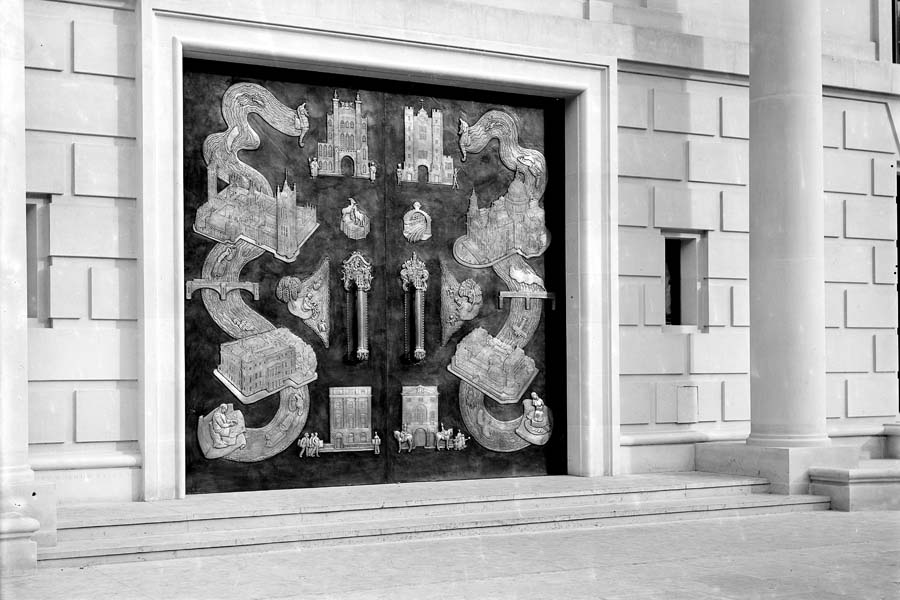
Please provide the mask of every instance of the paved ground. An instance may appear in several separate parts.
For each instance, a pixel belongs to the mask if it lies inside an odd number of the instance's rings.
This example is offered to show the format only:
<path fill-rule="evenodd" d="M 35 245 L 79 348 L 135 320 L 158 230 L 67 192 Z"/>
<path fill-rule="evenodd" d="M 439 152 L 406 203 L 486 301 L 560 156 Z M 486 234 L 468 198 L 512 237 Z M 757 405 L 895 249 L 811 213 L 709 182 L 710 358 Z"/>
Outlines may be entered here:
<path fill-rule="evenodd" d="M 574 598 L 646 600 L 765 598 L 824 600 L 846 598 L 871 600 L 900 598 L 900 512 L 815 512 L 588 529 L 297 550 L 62 569 L 40 569 L 35 577 L 2 580 L 0 590 L 3 600 L 209 599 L 224 600 L 289 599 L 403 599 Z"/>

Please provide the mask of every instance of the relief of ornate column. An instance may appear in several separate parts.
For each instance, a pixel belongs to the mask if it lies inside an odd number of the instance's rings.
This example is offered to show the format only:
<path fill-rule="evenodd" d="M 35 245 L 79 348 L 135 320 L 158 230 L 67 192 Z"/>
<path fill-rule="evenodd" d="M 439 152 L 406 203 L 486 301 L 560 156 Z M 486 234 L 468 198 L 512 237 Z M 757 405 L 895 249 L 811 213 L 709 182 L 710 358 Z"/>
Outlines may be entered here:
<path fill-rule="evenodd" d="M 359 251 L 354 251 L 349 258 L 343 262 L 343 280 L 347 298 L 347 330 L 348 344 L 352 344 L 351 340 L 353 336 L 351 329 L 352 313 L 352 291 L 355 286 L 356 294 L 356 317 L 357 321 L 356 334 L 356 359 L 362 361 L 369 358 L 368 337 L 368 305 L 367 300 L 372 280 L 371 263 Z"/>
<path fill-rule="evenodd" d="M 410 317 L 407 296 L 410 290 L 414 292 L 413 311 L 413 336 L 415 340 L 415 347 L 413 353 L 414 359 L 418 361 L 423 360 L 426 355 L 424 339 L 424 294 L 427 289 L 428 272 L 424 263 L 413 253 L 412 258 L 403 263 L 400 276 L 405 300 L 404 304 L 406 309 L 404 314 L 405 324 L 405 348 L 408 353 L 410 347 L 409 322 Z"/>

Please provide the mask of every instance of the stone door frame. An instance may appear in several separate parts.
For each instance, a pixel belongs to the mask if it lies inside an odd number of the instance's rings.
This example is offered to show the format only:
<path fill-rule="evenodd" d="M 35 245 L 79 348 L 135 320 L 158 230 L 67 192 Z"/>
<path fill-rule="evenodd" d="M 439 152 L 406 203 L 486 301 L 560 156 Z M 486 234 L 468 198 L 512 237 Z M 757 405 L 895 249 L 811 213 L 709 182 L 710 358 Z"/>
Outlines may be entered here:
<path fill-rule="evenodd" d="M 145 501 L 185 496 L 184 332 L 182 98 L 182 62 L 185 57 L 470 87 L 474 89 L 565 98 L 565 173 L 551 173 L 550 177 L 565 177 L 565 238 L 566 266 L 567 469 L 570 475 L 593 476 L 616 474 L 619 443 L 617 210 L 616 63 L 614 58 L 525 48 L 484 41 L 474 42 L 400 29 L 390 38 L 370 28 L 349 24 L 336 33 L 331 22 L 302 14 L 302 4 L 264 0 L 246 5 L 209 0 L 149 0 L 139 3 L 139 141 L 142 178 L 138 203 L 140 230 L 139 386 L 143 419 L 140 435 Z M 546 398 L 549 406 L 560 406 L 561 398 Z M 561 199 L 546 198 L 547 210 Z"/>

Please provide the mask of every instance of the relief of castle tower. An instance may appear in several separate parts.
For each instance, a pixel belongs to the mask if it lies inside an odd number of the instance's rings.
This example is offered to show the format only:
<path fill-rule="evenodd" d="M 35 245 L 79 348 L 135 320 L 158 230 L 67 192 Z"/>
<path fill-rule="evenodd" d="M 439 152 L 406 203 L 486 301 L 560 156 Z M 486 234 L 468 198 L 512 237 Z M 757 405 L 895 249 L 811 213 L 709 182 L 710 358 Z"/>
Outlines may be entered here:
<path fill-rule="evenodd" d="M 402 168 L 402 181 L 411 182 L 419 181 L 419 168 L 424 167 L 427 171 L 427 182 L 442 185 L 452 185 L 454 169 L 452 158 L 443 154 L 443 122 L 442 111 L 438 109 L 432 110 L 430 118 L 422 106 L 416 114 L 412 107 L 406 106 L 404 111 L 405 153 Z"/>

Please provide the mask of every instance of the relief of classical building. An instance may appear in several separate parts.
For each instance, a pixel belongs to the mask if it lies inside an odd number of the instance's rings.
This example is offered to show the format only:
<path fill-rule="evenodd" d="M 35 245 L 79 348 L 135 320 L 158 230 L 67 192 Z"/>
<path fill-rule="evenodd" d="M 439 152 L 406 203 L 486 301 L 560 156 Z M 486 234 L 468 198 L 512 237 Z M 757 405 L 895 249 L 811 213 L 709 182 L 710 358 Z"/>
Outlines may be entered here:
<path fill-rule="evenodd" d="M 372 452 L 373 448 L 372 440 L 371 403 L 371 386 L 356 386 L 354 387 L 335 387 L 329 388 L 330 432 L 330 442 L 321 447 L 321 452 L 364 451 Z"/>
<path fill-rule="evenodd" d="M 438 431 L 438 386 L 403 386 L 401 391 L 402 405 L 403 431 L 411 436 L 411 448 L 415 447 L 436 448 L 436 435 Z"/>
<path fill-rule="evenodd" d="M 228 243 L 243 239 L 270 252 L 282 261 L 291 262 L 297 257 L 300 248 L 318 227 L 316 207 L 311 205 L 298 205 L 296 201 L 296 185 L 290 187 L 286 178 L 281 187 L 276 187 L 275 197 L 249 183 L 239 175 L 231 173 L 230 184 L 220 192 L 218 188 L 218 168 L 213 164 L 207 168 L 208 177 L 207 202 L 198 208 L 194 223 L 194 231 L 219 242 Z"/>
<path fill-rule="evenodd" d="M 518 402 L 525 390 L 537 374 L 533 359 L 527 356 L 521 348 L 506 343 L 492 336 L 485 329 L 478 327 L 461 340 L 448 368 L 448 370 L 498 402 L 506 404 Z"/>
<path fill-rule="evenodd" d="M 454 166 L 452 157 L 443 154 L 443 118 L 442 111 L 438 109 L 432 110 L 430 118 L 422 106 L 416 114 L 412 107 L 404 107 L 405 153 L 404 164 L 397 169 L 399 181 L 412 182 L 419 181 L 419 170 L 421 166 L 426 170 L 424 180 L 429 183 L 451 186 L 454 182 Z"/>
<path fill-rule="evenodd" d="M 302 386 L 316 379 L 316 357 L 310 346 L 286 328 L 280 328 L 260 334 L 221 344 L 220 349 L 220 363 L 214 374 L 243 403 L 248 404 L 273 394 L 290 385 Z"/>
<path fill-rule="evenodd" d="M 316 174 L 322 176 L 338 176 L 347 175 L 360 178 L 369 178 L 369 160 L 367 126 L 367 119 L 362 113 L 362 102 L 358 92 L 354 102 L 341 101 L 335 89 L 332 101 L 332 111 L 326 118 L 326 142 L 318 142 L 316 162 L 317 166 Z"/>

